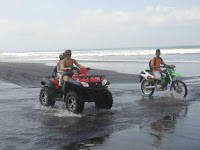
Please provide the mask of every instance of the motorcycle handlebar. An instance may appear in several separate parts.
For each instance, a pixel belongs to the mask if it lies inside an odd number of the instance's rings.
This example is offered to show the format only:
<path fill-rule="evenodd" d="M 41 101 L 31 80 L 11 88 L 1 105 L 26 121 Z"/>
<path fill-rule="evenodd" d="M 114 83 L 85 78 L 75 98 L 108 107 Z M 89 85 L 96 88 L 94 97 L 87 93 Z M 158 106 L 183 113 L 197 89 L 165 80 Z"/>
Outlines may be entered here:
<path fill-rule="evenodd" d="M 172 69 L 177 67 L 174 65 L 163 65 L 165 66 L 161 66 L 161 68 L 171 68 Z"/>
<path fill-rule="evenodd" d="M 166 66 L 159 66 L 162 68 L 166 68 Z"/>

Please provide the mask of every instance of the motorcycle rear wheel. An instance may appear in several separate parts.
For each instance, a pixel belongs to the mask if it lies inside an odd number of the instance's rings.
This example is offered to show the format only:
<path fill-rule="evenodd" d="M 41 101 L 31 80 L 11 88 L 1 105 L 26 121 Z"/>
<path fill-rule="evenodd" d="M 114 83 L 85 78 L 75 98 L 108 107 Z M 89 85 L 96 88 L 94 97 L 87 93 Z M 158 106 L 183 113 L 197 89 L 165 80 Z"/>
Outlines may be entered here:
<path fill-rule="evenodd" d="M 141 89 L 143 93 L 144 94 L 148 96 L 152 96 L 154 92 L 154 88 L 148 89 L 147 90 L 146 86 L 153 86 L 153 83 L 152 83 L 147 80 L 143 80 L 141 85 Z"/>

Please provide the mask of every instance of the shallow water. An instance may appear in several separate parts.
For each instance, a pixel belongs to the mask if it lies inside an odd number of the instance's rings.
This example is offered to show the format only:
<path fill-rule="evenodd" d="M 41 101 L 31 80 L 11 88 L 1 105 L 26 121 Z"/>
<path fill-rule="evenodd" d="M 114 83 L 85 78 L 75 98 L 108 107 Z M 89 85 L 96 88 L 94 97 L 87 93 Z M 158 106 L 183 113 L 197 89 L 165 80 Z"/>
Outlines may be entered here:
<path fill-rule="evenodd" d="M 10 150 L 33 149 L 106 149 L 117 149 L 115 150 L 127 149 L 199 149 L 200 135 L 198 131 L 200 130 L 199 107 L 200 106 L 198 84 L 193 84 L 193 80 L 186 80 L 186 84 L 190 84 L 188 96 L 186 100 L 176 100 L 172 98 L 168 92 L 156 93 L 151 98 L 143 96 L 140 89 L 140 84 L 111 84 L 110 89 L 114 98 L 114 104 L 111 110 L 102 110 L 96 109 L 94 103 L 86 103 L 85 108 L 82 114 L 73 114 L 66 110 L 63 102 L 57 102 L 54 107 L 45 107 L 40 105 L 38 101 L 40 88 L 24 88 L 14 84 L 5 82 L 1 80 L 0 85 L 0 142 L 1 140 L 0 149 Z"/>

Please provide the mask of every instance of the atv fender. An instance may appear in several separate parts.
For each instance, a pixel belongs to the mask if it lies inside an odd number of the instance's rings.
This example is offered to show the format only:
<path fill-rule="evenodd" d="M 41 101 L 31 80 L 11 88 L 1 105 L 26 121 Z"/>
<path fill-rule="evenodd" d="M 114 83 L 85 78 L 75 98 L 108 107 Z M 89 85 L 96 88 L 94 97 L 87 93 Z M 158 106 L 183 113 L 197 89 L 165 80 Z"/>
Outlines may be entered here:
<path fill-rule="evenodd" d="M 81 83 L 80 82 L 70 78 L 66 81 L 65 82 L 63 86 L 64 91 L 63 92 L 64 96 L 64 100 L 65 100 L 67 91 L 65 89 L 67 88 L 68 90 L 68 87 L 72 88 L 72 89 L 76 87 L 77 88 L 78 87 L 80 87 L 78 88 L 83 87 Z"/>
<path fill-rule="evenodd" d="M 177 73 L 172 73 L 172 77 L 177 76 L 175 77 L 183 78 L 183 76 Z"/>
<path fill-rule="evenodd" d="M 53 82 L 51 80 L 43 79 L 41 82 L 42 85 L 48 87 L 48 88 L 52 88 L 53 90 L 54 87 Z"/>
<path fill-rule="evenodd" d="M 49 82 L 50 84 L 49 80 L 43 79 L 41 82 L 42 85 L 47 86 L 48 86 Z"/>
<path fill-rule="evenodd" d="M 66 81 L 65 80 L 65 84 L 72 84 L 76 86 L 81 86 L 82 88 L 82 84 L 80 82 L 70 78 Z"/>

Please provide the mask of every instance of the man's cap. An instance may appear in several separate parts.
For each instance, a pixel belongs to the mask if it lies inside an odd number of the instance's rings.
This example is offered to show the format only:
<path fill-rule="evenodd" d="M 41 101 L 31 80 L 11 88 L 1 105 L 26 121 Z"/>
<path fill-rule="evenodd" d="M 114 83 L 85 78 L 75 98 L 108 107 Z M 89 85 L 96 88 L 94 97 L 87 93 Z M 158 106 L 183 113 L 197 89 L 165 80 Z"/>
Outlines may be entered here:
<path fill-rule="evenodd" d="M 64 53 L 66 55 L 71 54 L 71 50 L 65 50 Z"/>
<path fill-rule="evenodd" d="M 160 52 L 160 49 L 157 49 L 156 52 Z"/>

